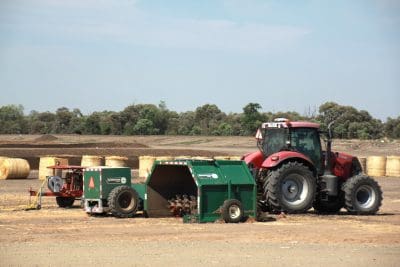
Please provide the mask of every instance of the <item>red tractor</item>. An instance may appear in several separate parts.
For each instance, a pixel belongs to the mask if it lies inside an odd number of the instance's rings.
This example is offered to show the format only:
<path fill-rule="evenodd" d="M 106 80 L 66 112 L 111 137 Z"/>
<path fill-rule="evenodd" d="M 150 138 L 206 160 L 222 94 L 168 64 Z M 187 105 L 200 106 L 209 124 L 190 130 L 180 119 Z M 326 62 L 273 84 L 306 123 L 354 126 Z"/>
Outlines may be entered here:
<path fill-rule="evenodd" d="M 358 158 L 344 153 L 331 151 L 332 135 L 330 128 L 332 123 L 328 126 L 328 132 L 324 133 L 319 130 L 320 124 L 309 122 L 293 122 L 281 118 L 271 122 L 263 123 L 256 135 L 259 151 L 247 154 L 243 159 L 248 165 L 258 184 L 258 204 L 261 211 L 296 213 L 307 212 L 312 206 L 318 213 L 336 213 L 343 207 L 351 213 L 360 214 L 374 214 L 378 211 L 382 201 L 382 190 L 375 180 L 363 174 Z M 324 152 L 321 145 L 321 134 L 326 136 L 326 149 Z"/>

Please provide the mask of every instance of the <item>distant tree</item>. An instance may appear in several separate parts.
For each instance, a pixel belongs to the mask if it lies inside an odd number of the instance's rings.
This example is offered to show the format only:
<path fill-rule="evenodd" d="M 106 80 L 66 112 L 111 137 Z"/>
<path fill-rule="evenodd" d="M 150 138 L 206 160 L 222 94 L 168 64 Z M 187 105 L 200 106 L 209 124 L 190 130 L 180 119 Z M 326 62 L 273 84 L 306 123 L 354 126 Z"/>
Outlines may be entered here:
<path fill-rule="evenodd" d="M 100 121 L 101 116 L 99 112 L 94 112 L 87 117 L 84 123 L 84 133 L 87 134 L 97 134 L 95 135 L 101 134 L 101 130 Z"/>
<path fill-rule="evenodd" d="M 27 116 L 28 126 L 28 132 L 31 134 L 48 134 L 53 132 L 55 127 L 54 126 L 56 118 L 56 114 L 46 111 L 48 112 L 43 112 L 31 111 L 29 115 Z"/>
<path fill-rule="evenodd" d="M 200 134 L 204 135 L 208 135 L 212 134 L 213 131 L 217 129 L 218 126 L 221 121 L 226 115 L 223 113 L 221 111 L 216 105 L 212 104 L 206 104 L 202 106 L 197 108 L 195 112 L 195 117 L 194 117 L 196 125 L 196 126 L 200 128 L 201 130 Z"/>
<path fill-rule="evenodd" d="M 4 106 L 0 107 L 0 133 L 5 134 L 17 134 L 28 133 L 27 125 L 23 112 L 23 106 L 21 105 L 6 105 L 8 106 Z"/>
<path fill-rule="evenodd" d="M 177 134 L 180 135 L 187 135 L 200 134 L 201 132 L 201 128 L 199 127 L 200 130 L 193 133 L 192 130 L 195 125 L 195 112 L 191 111 L 187 111 L 189 112 L 184 112 L 179 114 L 178 123 L 177 127 L 178 125 Z"/>
<path fill-rule="evenodd" d="M 384 128 L 385 135 L 390 138 L 396 138 L 396 139 L 400 138 L 400 116 L 396 118 L 393 118 L 389 117 L 386 122 Z"/>
<path fill-rule="evenodd" d="M 158 129 L 154 128 L 153 122 L 151 120 L 147 119 L 139 119 L 139 120 L 133 128 L 133 130 L 134 134 L 139 135 L 153 135 L 158 133 Z"/>
<path fill-rule="evenodd" d="M 95 112 L 87 116 L 83 115 L 79 109 L 70 110 L 65 107 L 58 108 L 55 113 L 32 111 L 25 117 L 22 105 L 9 105 L 0 107 L 0 134 L 19 134 L 28 133 L 32 134 L 65 133 L 116 135 L 122 134 L 133 135 L 167 134 L 176 135 L 253 135 L 262 122 L 271 121 L 279 117 L 287 118 L 293 121 L 302 120 L 309 120 L 319 122 L 323 131 L 331 121 L 335 121 L 333 128 L 336 138 L 376 139 L 385 136 L 389 138 L 400 138 L 400 117 L 394 118 L 388 118 L 386 124 L 374 118 L 366 111 L 357 109 L 351 106 L 343 106 L 333 102 L 326 102 L 320 106 L 318 115 L 309 108 L 308 112 L 305 117 L 294 111 L 260 113 L 261 105 L 257 103 L 250 103 L 245 106 L 242 113 L 224 113 L 215 104 L 207 104 L 198 107 L 193 111 L 177 113 L 168 109 L 164 100 L 157 105 L 149 104 L 131 104 L 120 112 L 109 111 Z"/>
<path fill-rule="evenodd" d="M 367 111 L 359 111 L 353 107 L 349 106 L 342 106 L 336 103 L 332 102 L 327 102 L 320 106 L 319 111 L 320 113 L 317 119 L 322 125 L 325 129 L 330 122 L 334 121 L 333 129 L 335 137 L 340 138 L 348 139 L 352 138 L 367 139 L 374 139 L 382 137 L 383 134 L 382 127 L 383 126 L 381 121 L 373 118 Z"/>
<path fill-rule="evenodd" d="M 213 135 L 228 136 L 234 135 L 233 134 L 233 129 L 231 125 L 225 122 L 223 122 L 218 126 L 217 130 L 214 131 Z"/>
<path fill-rule="evenodd" d="M 256 103 L 249 103 L 243 108 L 242 125 L 244 130 L 244 134 L 247 135 L 253 135 L 260 126 L 263 121 L 263 115 L 258 111 L 262 108 L 260 104 Z"/>

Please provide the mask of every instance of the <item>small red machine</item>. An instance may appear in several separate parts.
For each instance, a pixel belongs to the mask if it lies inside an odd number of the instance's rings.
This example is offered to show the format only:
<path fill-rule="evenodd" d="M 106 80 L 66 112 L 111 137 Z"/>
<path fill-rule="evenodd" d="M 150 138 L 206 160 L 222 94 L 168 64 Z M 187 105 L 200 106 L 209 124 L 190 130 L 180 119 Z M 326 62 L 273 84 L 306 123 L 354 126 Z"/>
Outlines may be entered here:
<path fill-rule="evenodd" d="M 83 194 L 83 169 L 86 168 L 81 166 L 63 165 L 57 165 L 55 166 L 50 166 L 47 168 L 53 169 L 53 176 L 47 176 L 41 187 L 40 187 L 38 191 L 35 191 L 30 188 L 29 191 L 31 197 L 37 197 L 32 205 L 31 203 L 29 208 L 41 209 L 41 196 L 51 196 L 56 197 L 56 201 L 59 207 L 67 208 L 72 206 L 75 200 L 81 198 Z M 46 182 L 47 184 L 48 190 L 43 193 L 43 188 Z"/>

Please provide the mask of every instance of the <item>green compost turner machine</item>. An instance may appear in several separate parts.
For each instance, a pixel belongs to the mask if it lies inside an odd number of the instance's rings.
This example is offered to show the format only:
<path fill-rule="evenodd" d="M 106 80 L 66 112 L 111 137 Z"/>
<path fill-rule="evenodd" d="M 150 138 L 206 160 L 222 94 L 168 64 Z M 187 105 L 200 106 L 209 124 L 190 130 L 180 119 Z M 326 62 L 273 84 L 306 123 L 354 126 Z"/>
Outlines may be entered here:
<path fill-rule="evenodd" d="M 183 217 L 184 222 L 212 222 L 221 219 L 229 223 L 237 223 L 247 218 L 256 216 L 256 184 L 244 161 L 179 159 L 168 161 L 156 161 L 144 184 L 131 183 L 130 168 L 109 168 L 101 167 L 84 170 L 84 188 L 85 210 L 89 213 L 100 213 L 109 212 L 118 217 L 131 217 L 141 209 L 146 217 Z"/>

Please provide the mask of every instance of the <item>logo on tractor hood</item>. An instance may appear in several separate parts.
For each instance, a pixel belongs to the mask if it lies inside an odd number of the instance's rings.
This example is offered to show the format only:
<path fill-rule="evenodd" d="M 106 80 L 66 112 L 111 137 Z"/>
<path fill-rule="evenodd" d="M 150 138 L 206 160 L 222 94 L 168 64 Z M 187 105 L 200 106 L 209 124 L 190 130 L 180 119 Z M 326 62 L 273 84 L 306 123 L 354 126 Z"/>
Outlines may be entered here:
<path fill-rule="evenodd" d="M 125 177 L 108 177 L 110 178 L 106 178 L 107 185 L 108 184 L 126 184 L 127 180 L 127 178 Z"/>
<path fill-rule="evenodd" d="M 218 175 L 215 173 L 211 173 L 209 174 L 200 174 L 197 176 L 201 179 L 218 179 Z"/>

